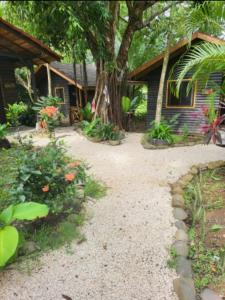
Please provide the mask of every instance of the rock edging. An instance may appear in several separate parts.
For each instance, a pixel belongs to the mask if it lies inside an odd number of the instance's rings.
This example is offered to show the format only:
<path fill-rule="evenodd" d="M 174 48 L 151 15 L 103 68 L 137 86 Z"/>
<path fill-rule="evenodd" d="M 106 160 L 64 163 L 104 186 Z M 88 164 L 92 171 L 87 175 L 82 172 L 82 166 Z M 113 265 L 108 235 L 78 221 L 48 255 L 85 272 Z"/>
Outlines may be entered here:
<path fill-rule="evenodd" d="M 172 200 L 171 204 L 173 208 L 173 215 L 176 220 L 175 225 L 177 229 L 175 236 L 175 240 L 171 248 L 174 249 L 177 255 L 176 260 L 176 272 L 179 277 L 173 280 L 173 284 L 174 290 L 177 295 L 179 300 L 197 300 L 197 295 L 194 284 L 191 262 L 187 257 L 188 257 L 189 242 L 187 233 L 188 229 L 187 225 L 185 224 L 185 220 L 189 217 L 185 209 L 185 203 L 183 195 L 184 189 L 193 178 L 196 175 L 201 171 L 205 170 L 210 169 L 210 170 L 225 166 L 225 161 L 219 161 L 211 162 L 203 164 L 199 164 L 191 167 L 188 173 L 180 177 L 175 183 L 171 184 L 171 188 Z M 212 300 L 222 299 L 214 292 L 207 288 L 202 291 L 200 299 L 205 300 L 214 299 Z M 208 296 L 214 295 L 214 298 L 207 298 L 207 294 Z"/>
<path fill-rule="evenodd" d="M 145 136 L 143 136 L 141 140 L 141 145 L 142 143 L 143 148 L 148 149 L 154 150 L 165 149 L 177 147 L 195 146 L 196 145 L 203 144 L 203 141 L 192 141 L 180 143 L 177 143 L 165 145 L 155 145 L 148 142 Z"/>

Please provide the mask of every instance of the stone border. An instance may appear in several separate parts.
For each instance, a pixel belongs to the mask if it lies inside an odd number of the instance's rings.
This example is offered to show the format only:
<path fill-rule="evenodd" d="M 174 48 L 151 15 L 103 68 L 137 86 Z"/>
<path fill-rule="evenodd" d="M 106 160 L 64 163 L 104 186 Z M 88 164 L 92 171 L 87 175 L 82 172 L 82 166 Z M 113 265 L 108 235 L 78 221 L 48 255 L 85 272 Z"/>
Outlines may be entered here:
<path fill-rule="evenodd" d="M 167 145 L 157 145 L 157 146 L 152 144 L 147 141 L 145 135 L 144 135 L 141 140 L 141 145 L 142 143 L 143 148 L 147 149 L 156 150 L 161 149 L 165 149 L 177 147 L 196 146 L 194 145 L 204 144 L 203 141 L 190 142 L 178 143 Z"/>
<path fill-rule="evenodd" d="M 201 171 L 206 170 L 212 170 L 221 167 L 225 167 L 225 161 L 218 161 L 195 165 L 191 167 L 188 173 L 182 176 L 174 183 L 170 185 L 172 198 L 173 215 L 176 220 L 175 225 L 177 229 L 175 236 L 175 241 L 171 247 L 176 251 L 177 256 L 176 259 L 176 272 L 179 277 L 173 280 L 173 284 L 174 290 L 177 295 L 179 300 L 197 300 L 197 295 L 194 284 L 192 271 L 191 260 L 187 259 L 189 247 L 188 234 L 188 228 L 184 221 L 188 218 L 188 214 L 185 210 L 185 203 L 183 195 L 184 189 L 194 177 L 196 175 Z M 222 299 L 216 294 L 211 290 L 207 288 L 201 292 L 201 299 L 204 300 L 214 299 L 217 300 Z M 211 295 L 214 298 L 210 298 Z"/>

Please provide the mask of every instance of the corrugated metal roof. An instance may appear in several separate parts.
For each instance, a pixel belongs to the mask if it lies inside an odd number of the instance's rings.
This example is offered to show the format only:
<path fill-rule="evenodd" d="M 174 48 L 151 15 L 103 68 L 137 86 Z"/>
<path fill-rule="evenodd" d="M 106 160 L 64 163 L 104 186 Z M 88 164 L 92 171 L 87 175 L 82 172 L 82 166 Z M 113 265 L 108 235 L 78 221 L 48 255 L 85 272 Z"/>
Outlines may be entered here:
<path fill-rule="evenodd" d="M 76 64 L 76 78 L 75 80 L 74 72 L 74 68 L 72 63 L 68 64 L 56 62 L 54 62 L 49 65 L 64 75 L 72 80 L 76 81 L 79 84 L 83 86 L 84 86 L 84 79 L 83 68 L 81 64 Z M 96 85 L 96 68 L 95 64 L 88 64 L 86 65 L 87 73 L 87 85 L 90 89 L 90 87 L 95 87 Z"/>

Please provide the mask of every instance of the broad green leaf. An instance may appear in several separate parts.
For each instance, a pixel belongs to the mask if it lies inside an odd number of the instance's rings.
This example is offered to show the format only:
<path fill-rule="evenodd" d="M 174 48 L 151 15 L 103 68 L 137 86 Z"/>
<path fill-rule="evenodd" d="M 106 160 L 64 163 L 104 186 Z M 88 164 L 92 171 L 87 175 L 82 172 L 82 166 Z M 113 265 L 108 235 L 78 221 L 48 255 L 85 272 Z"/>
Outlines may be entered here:
<path fill-rule="evenodd" d="M 4 222 L 5 225 L 7 225 L 11 223 L 13 218 L 13 205 L 8 206 L 6 209 L 4 209 L 0 215 L 0 221 Z"/>
<path fill-rule="evenodd" d="M 124 113 L 125 113 L 129 112 L 131 105 L 131 101 L 129 97 L 127 97 L 123 96 L 122 99 L 122 109 Z"/>
<path fill-rule="evenodd" d="M 48 215 L 49 209 L 47 205 L 33 202 L 29 202 L 25 203 L 22 203 L 14 206 L 13 220 L 33 220 L 37 218 L 40 218 L 45 217 Z"/>
<path fill-rule="evenodd" d="M 19 237 L 18 232 L 16 228 L 12 226 L 7 226 L 2 229 L 0 229 L 0 267 L 4 267 L 8 260 L 12 257 L 15 252 L 17 248 Z"/>

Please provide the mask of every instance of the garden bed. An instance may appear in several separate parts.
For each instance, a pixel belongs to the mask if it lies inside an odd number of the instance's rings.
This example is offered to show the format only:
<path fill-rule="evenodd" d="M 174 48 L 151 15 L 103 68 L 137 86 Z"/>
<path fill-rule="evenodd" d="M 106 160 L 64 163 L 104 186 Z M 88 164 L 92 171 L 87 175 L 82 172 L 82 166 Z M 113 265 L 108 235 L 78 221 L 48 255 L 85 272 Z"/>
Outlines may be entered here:
<path fill-rule="evenodd" d="M 190 135 L 184 139 L 182 135 L 172 135 L 174 140 L 174 142 L 172 143 L 163 143 L 151 142 L 148 137 L 148 135 L 147 133 L 143 135 L 141 142 L 142 146 L 146 149 L 153 149 L 151 150 L 158 149 L 165 149 L 173 147 L 177 147 L 192 146 L 199 144 L 203 144 L 203 137 L 199 135 Z"/>
<path fill-rule="evenodd" d="M 26 181 L 33 176 L 44 176 L 48 181 L 47 174 L 43 169 L 42 175 L 38 171 L 34 169 L 35 161 L 38 161 L 38 170 L 42 170 L 42 168 L 46 163 L 46 170 L 52 160 L 52 171 L 49 169 L 52 178 L 48 184 L 42 188 L 43 184 L 40 185 L 40 178 L 29 183 L 32 188 L 33 193 L 31 194 L 33 198 L 27 197 L 25 201 L 35 201 L 41 203 L 47 203 L 51 213 L 45 218 L 27 222 L 14 222 L 20 233 L 20 239 L 18 248 L 16 254 L 10 259 L 9 263 L 24 260 L 24 258 L 35 257 L 45 251 L 58 248 L 63 245 L 69 245 L 75 238 L 79 242 L 85 241 L 85 237 L 79 232 L 79 226 L 85 221 L 85 200 L 89 198 L 99 198 L 105 195 L 106 190 L 104 186 L 89 176 L 84 174 L 84 169 L 77 170 L 77 176 L 86 176 L 84 184 L 66 182 L 65 179 L 74 172 L 76 174 L 74 167 L 80 168 L 78 162 L 70 162 L 69 157 L 65 156 L 66 162 L 71 169 L 71 174 L 62 175 L 61 180 L 57 174 L 63 170 L 63 164 L 56 166 L 56 161 L 59 158 L 55 158 L 51 146 L 48 151 L 49 157 L 47 155 L 34 157 L 34 166 L 24 165 L 24 158 L 28 155 L 34 155 L 38 151 L 42 151 L 41 148 L 27 148 L 13 144 L 12 148 L 0 150 L 1 159 L 0 166 L 3 176 L 0 177 L 0 212 L 11 204 L 25 202 L 24 195 L 29 195 L 29 190 Z M 60 184 L 59 179 L 68 189 L 57 190 L 57 196 L 48 194 Z M 20 196 L 18 178 L 22 178 L 25 188 Z M 30 172 L 26 174 L 20 172 Z M 36 182 L 34 186 L 32 182 Z"/>
<path fill-rule="evenodd" d="M 172 259 L 169 264 L 176 267 L 177 272 L 180 277 L 174 281 L 174 287 L 180 299 L 186 299 L 184 296 L 185 292 L 185 288 L 189 287 L 189 291 L 192 295 L 192 299 L 225 299 L 225 182 L 225 162 L 219 161 L 206 164 L 201 164 L 192 168 L 189 173 L 182 177 L 176 183 L 172 185 L 172 204 L 174 208 L 174 215 L 177 220 L 176 225 L 178 229 L 175 236 L 175 242 L 172 248 Z M 192 289 L 194 285 L 197 293 Z"/>

